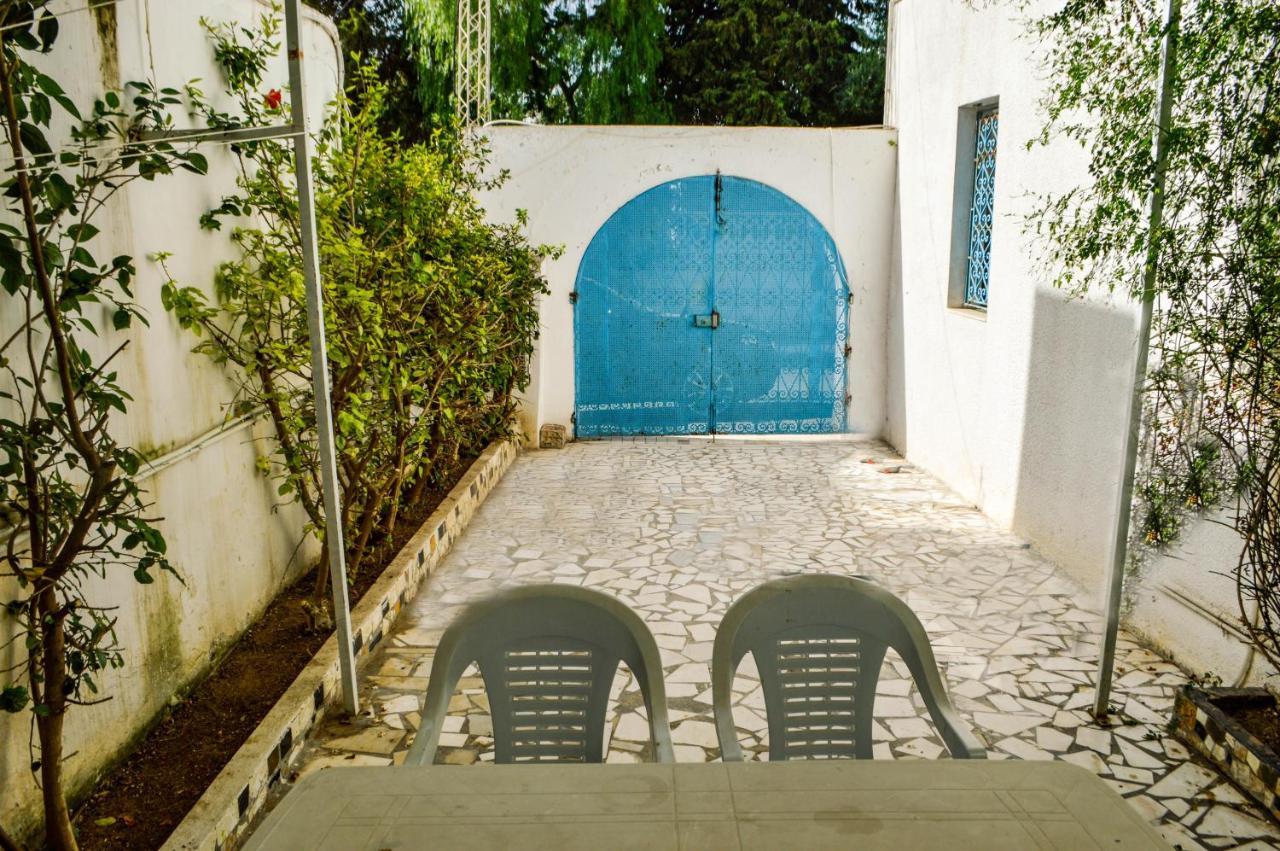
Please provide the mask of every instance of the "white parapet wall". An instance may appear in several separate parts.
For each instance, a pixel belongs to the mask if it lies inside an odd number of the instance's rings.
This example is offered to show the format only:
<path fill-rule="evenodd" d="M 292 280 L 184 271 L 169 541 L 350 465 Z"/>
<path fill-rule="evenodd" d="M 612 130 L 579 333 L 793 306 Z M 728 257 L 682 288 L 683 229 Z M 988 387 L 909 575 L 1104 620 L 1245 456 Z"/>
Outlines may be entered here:
<path fill-rule="evenodd" d="M 879 435 L 885 416 L 885 334 L 890 276 L 895 149 L 895 132 L 882 128 L 835 129 L 545 126 L 498 124 L 487 127 L 494 170 L 507 169 L 510 179 L 483 199 L 491 219 L 511 222 L 519 209 L 528 211 L 530 240 L 564 248 L 563 255 L 545 266 L 551 290 L 541 304 L 541 331 L 524 406 L 524 428 L 531 438 L 545 422 L 569 426 L 574 407 L 574 354 L 572 293 L 582 257 L 594 235 L 615 211 L 646 190 L 678 178 L 720 173 L 762 182 L 797 201 L 827 229 L 844 261 L 851 293 L 848 371 L 848 430 Z"/>
<path fill-rule="evenodd" d="M 108 702 L 69 711 L 65 748 L 71 789 L 82 789 L 139 735 L 179 690 L 206 671 L 221 649 L 254 622 L 279 589 L 314 561 L 319 548 L 301 538 L 305 518 L 292 507 L 278 505 L 274 483 L 255 472 L 255 459 L 270 452 L 270 429 L 261 422 L 227 422 L 232 387 L 222 369 L 190 351 L 197 338 L 177 328 L 160 304 L 161 272 L 146 256 L 157 251 L 172 252 L 171 269 L 183 282 L 211 291 L 216 264 L 232 255 L 227 234 L 201 231 L 198 217 L 235 189 L 235 163 L 226 146 L 206 146 L 210 176 L 184 174 L 130 186 L 97 220 L 103 231 L 92 246 L 98 257 L 132 254 L 140 270 L 134 293 L 147 311 L 151 327 L 134 329 L 129 349 L 115 363 L 133 400 L 128 414 L 115 423 L 118 435 L 153 459 L 142 480 L 183 581 L 164 576 L 148 587 L 137 584 L 128 570 L 109 570 L 107 580 L 88 583 L 87 596 L 95 605 L 116 606 L 117 634 L 124 651 L 124 667 L 101 678 Z M 221 83 L 200 18 L 248 25 L 271 6 L 259 0 L 136 0 L 63 16 L 60 38 L 51 54 L 37 61 L 84 108 L 106 90 L 137 79 L 177 86 L 197 78 L 208 95 L 217 96 Z M 20 835 L 39 823 L 39 792 L 32 775 L 28 714 L 0 715 L 0 824 Z M 308 10 L 305 35 L 311 113 L 317 116 L 339 86 L 342 59 L 336 31 L 328 20 Z M 268 72 L 268 88 L 287 88 L 287 67 L 279 56 Z M 0 327 L 12 327 L 11 304 L 0 303 Z M 0 651 L 0 669 L 16 662 L 17 647 Z M 86 3 L 68 0 L 53 5 L 61 12 L 85 7 Z M 8 637 L 13 622 L 0 615 L 0 644 Z M 101 345 L 114 348 L 121 341 L 107 334 Z M 0 599 L 12 599 L 13 589 L 0 587 Z"/>
<path fill-rule="evenodd" d="M 891 6 L 886 121 L 899 135 L 894 277 L 888 317 L 888 386 L 884 433 L 909 459 L 937 475 L 995 519 L 1008 525 L 1074 576 L 1096 603 L 1101 604 L 1117 508 L 1125 421 L 1136 340 L 1136 310 L 1127 300 L 1098 293 L 1074 300 L 1052 287 L 1025 221 L 1037 194 L 1066 190 L 1088 179 L 1083 153 L 1071 144 L 1027 147 L 1043 126 L 1044 72 L 1024 14 L 1007 3 L 971 3 L 960 0 L 894 0 Z M 1194 519 L 1179 546 L 1167 554 L 1150 554 L 1129 582 L 1129 625 L 1168 651 L 1191 671 L 1234 679 L 1246 654 L 1242 645 L 1207 612 L 1239 621 L 1233 583 L 1221 577 L 1233 567 L 1241 543 L 1234 532 Z M 967 217 L 973 158 L 973 107 L 997 102 L 1000 111 L 988 310 L 955 307 L 956 266 L 966 261 L 967 245 L 955 219 Z M 1042 1 L 1041 12 L 1062 5 Z"/>

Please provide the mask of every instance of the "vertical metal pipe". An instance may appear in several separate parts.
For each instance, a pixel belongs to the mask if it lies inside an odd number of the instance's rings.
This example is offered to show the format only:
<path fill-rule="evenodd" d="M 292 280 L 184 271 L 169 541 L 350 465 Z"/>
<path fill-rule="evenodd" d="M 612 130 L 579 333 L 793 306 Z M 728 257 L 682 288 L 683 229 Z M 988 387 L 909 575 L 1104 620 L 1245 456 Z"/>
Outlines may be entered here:
<path fill-rule="evenodd" d="M 1173 91 L 1176 74 L 1178 32 L 1181 19 L 1182 0 L 1168 0 L 1165 16 L 1153 137 L 1154 165 L 1152 186 L 1147 200 L 1148 230 L 1136 354 L 1127 423 L 1123 473 L 1116 514 L 1112 557 L 1109 569 L 1105 629 L 1100 655 L 1094 715 L 1100 719 L 1108 715 L 1128 549 L 1130 520 L 1144 399 L 1157 271 L 1158 248 L 1155 237 L 1162 225 L 1168 156 L 1168 132 L 1172 115 Z"/>
<path fill-rule="evenodd" d="M 333 432 L 331 402 L 311 166 L 311 145 L 306 108 L 306 96 L 302 42 L 300 0 L 285 0 L 285 10 L 292 124 L 295 131 L 294 146 L 308 325 L 311 347 L 313 389 L 326 526 L 325 531 L 340 670 L 340 682 L 344 709 L 353 714 L 358 711 L 359 701 L 351 633 L 350 610 Z"/>

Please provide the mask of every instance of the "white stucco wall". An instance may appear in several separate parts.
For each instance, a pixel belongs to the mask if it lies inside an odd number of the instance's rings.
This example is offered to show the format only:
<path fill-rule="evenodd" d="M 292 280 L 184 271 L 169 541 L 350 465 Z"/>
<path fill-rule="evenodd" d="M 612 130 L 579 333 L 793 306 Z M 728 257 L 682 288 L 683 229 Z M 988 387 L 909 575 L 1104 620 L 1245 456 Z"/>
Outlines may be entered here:
<path fill-rule="evenodd" d="M 1232 527 L 1229 512 L 1221 511 L 1211 517 L 1189 524 L 1175 545 L 1166 552 L 1146 560 L 1130 583 L 1128 625 L 1156 646 L 1165 649 L 1194 673 L 1216 675 L 1226 685 L 1234 685 L 1242 675 L 1247 683 L 1259 683 L 1275 674 L 1260 656 L 1251 656 L 1237 626 L 1242 620 L 1234 579 L 1229 575 L 1241 550 L 1241 539 Z"/>
<path fill-rule="evenodd" d="M 885 436 L 913 461 L 932 472 L 1064 568 L 1101 603 L 1118 499 L 1125 415 L 1136 341 L 1136 314 L 1130 303 L 1101 296 L 1072 300 L 1051 287 L 1038 262 L 1039 250 L 1022 226 L 1034 193 L 1062 191 L 1088 178 L 1083 157 L 1075 146 L 1025 147 L 1041 128 L 1040 100 L 1044 78 L 1024 24 L 1008 4 L 973 4 L 957 0 L 897 0 L 891 5 L 887 123 L 899 131 L 893 286 L 889 306 Z M 1232 532 L 1193 521 L 1179 550 L 1150 558 L 1130 586 L 1134 605 L 1129 622 L 1196 672 L 1215 671 L 1229 680 L 1244 653 L 1238 643 L 1162 590 L 1170 583 L 1190 592 L 1205 606 L 1232 615 L 1235 589 L 1213 575 L 1230 569 L 1240 548 Z M 999 97 L 1000 119 L 989 303 L 986 313 L 949 307 L 960 108 Z"/>
<path fill-rule="evenodd" d="M 153 467 L 142 479 L 185 585 L 168 576 L 140 587 L 127 570 L 109 572 L 107 581 L 90 581 L 86 597 L 100 605 L 114 606 L 126 666 L 100 679 L 110 702 L 69 712 L 65 747 L 71 788 L 82 787 L 151 721 L 175 692 L 205 670 L 220 648 L 250 624 L 285 583 L 313 560 L 318 550 L 312 545 L 297 549 L 304 520 L 299 511 L 277 505 L 274 484 L 253 472 L 255 457 L 269 452 L 269 428 L 260 423 L 223 430 L 232 389 L 221 369 L 189 351 L 197 339 L 176 327 L 159 303 L 160 271 L 146 256 L 160 250 L 172 252 L 171 269 L 183 282 L 211 290 L 216 263 L 230 255 L 227 234 L 200 231 L 197 217 L 235 189 L 233 160 L 225 146 L 206 146 L 212 170 L 208 178 L 185 174 L 130 186 L 99 219 L 103 232 L 93 244 L 99 256 L 134 255 L 139 271 L 134 293 L 149 315 L 150 329 L 135 329 L 130 346 L 115 364 L 134 400 L 116 427 L 121 437 L 153 458 Z M 220 78 L 198 18 L 248 24 L 270 6 L 259 0 L 137 0 L 114 7 L 119 18 L 114 42 L 89 14 L 66 15 L 56 49 L 40 62 L 82 106 L 120 82 L 150 78 L 175 87 L 198 77 L 209 96 L 219 91 Z M 39 793 L 29 770 L 28 715 L 0 716 L 0 824 L 21 833 L 37 823 Z M 313 116 L 331 99 L 339 84 L 341 61 L 336 32 L 329 22 L 310 12 L 305 34 Z M 279 57 L 269 71 L 269 88 L 287 88 L 287 68 Z M 0 669 L 16 661 L 16 647 L 0 653 Z M 114 348 L 121 339 L 107 333 L 100 345 Z M 79 0 L 63 0 L 56 9 L 82 8 Z M 0 615 L 0 639 L 6 637 L 11 624 Z M 0 328 L 11 305 L 0 302 Z M 10 599 L 11 590 L 0 586 L 0 599 Z"/>
<path fill-rule="evenodd" d="M 564 247 L 563 257 L 547 263 L 546 272 L 552 291 L 541 304 L 541 332 L 525 406 L 524 427 L 531 437 L 544 422 L 569 425 L 574 406 L 573 308 L 569 301 L 583 254 L 595 233 L 615 211 L 642 192 L 673 179 L 717 172 L 752 179 L 781 191 L 802 205 L 829 231 L 845 262 L 851 295 L 848 430 L 879 434 L 884 420 L 885 353 L 884 336 L 888 298 L 894 176 L 894 132 L 880 128 L 836 129 L 639 127 L 552 127 L 500 124 L 488 127 L 494 169 L 508 169 L 511 179 L 483 200 L 491 219 L 510 222 L 520 208 L 529 213 L 530 240 Z"/>

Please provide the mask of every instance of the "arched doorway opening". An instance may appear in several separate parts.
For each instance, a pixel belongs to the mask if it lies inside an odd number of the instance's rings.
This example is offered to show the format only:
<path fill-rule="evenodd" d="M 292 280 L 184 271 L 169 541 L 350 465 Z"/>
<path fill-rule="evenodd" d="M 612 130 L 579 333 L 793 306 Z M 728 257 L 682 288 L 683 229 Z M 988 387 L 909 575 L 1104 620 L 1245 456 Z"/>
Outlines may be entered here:
<path fill-rule="evenodd" d="M 743 434 L 842 432 L 845 428 L 848 285 L 844 267 L 829 233 L 806 209 L 784 194 L 758 181 L 716 174 L 674 180 L 644 192 L 615 212 L 593 237 L 579 268 L 575 290 L 575 429 L 578 436 L 738 433 Z"/>

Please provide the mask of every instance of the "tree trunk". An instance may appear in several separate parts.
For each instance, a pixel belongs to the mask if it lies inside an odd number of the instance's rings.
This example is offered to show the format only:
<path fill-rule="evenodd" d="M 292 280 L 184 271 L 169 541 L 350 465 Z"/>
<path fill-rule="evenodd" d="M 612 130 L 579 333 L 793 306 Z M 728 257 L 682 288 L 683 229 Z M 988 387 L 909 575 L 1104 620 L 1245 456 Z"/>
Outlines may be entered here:
<path fill-rule="evenodd" d="M 76 851 L 78 847 L 64 793 L 62 771 L 63 727 L 66 705 L 63 684 L 66 676 L 64 616 L 59 610 L 56 592 L 51 585 L 41 591 L 37 609 L 42 619 L 40 665 L 43 684 L 44 705 L 48 707 L 48 714 L 35 718 L 40 745 L 40 769 L 47 845 L 54 851 Z"/>
<path fill-rule="evenodd" d="M 313 594 L 314 602 L 318 607 L 324 604 L 328 587 L 330 569 L 327 542 L 324 548 L 324 553 L 319 564 L 317 565 L 315 581 L 313 587 Z"/>
<path fill-rule="evenodd" d="M 41 779 L 45 818 L 46 840 L 49 847 L 55 851 L 76 851 L 78 847 L 63 789 L 62 768 L 62 737 L 64 714 L 58 713 L 37 720 L 41 751 Z"/>
<path fill-rule="evenodd" d="M 433 468 L 426 466 L 419 474 L 411 488 L 405 500 L 406 505 L 414 506 L 418 505 L 430 482 L 430 478 L 429 471 Z"/>
<path fill-rule="evenodd" d="M 356 577 L 361 569 L 368 540 L 373 530 L 379 509 L 383 500 L 383 494 L 375 494 L 371 489 L 366 491 L 369 495 L 369 501 L 366 505 L 360 519 L 350 559 L 350 576 Z"/>

